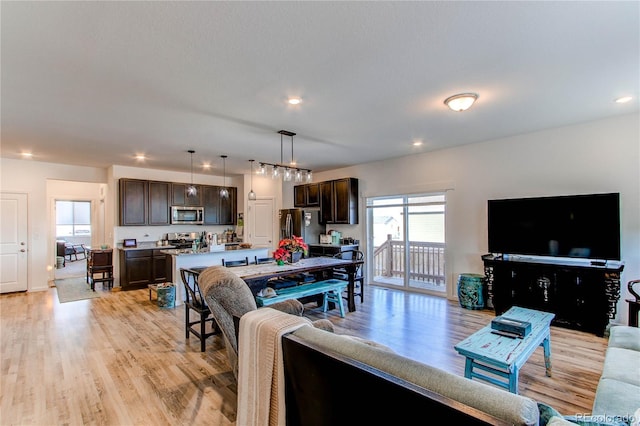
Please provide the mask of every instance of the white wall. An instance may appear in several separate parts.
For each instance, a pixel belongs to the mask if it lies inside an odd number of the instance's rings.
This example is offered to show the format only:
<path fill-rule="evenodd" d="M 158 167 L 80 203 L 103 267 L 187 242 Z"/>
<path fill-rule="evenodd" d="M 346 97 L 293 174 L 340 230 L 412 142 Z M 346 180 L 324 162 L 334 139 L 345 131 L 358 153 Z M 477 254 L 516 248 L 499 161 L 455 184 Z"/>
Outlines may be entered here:
<path fill-rule="evenodd" d="M 617 321 L 627 323 L 627 282 L 640 277 L 640 121 L 638 115 L 634 114 L 571 126 L 391 160 L 362 165 L 321 173 L 314 172 L 314 181 L 321 181 L 349 176 L 359 178 L 360 202 L 360 224 L 356 226 L 331 226 L 346 235 L 365 241 L 365 197 L 372 196 L 440 190 L 448 189 L 446 225 L 448 280 L 454 283 L 458 274 L 466 272 L 483 273 L 481 255 L 487 253 L 487 225 L 486 205 L 488 199 L 496 198 L 617 192 L 621 192 L 621 250 L 624 267 Z M 450 286 L 450 298 L 455 286 Z"/>
<path fill-rule="evenodd" d="M 466 146 L 319 173 L 314 170 L 314 181 L 320 181 L 349 176 L 360 178 L 360 224 L 356 226 L 331 226 L 344 234 L 364 241 L 365 218 L 364 197 L 368 196 L 450 189 L 447 193 L 447 214 L 448 278 L 453 281 L 460 272 L 482 272 L 481 255 L 487 252 L 486 217 L 486 200 L 493 198 L 608 192 L 621 192 L 622 257 L 625 263 L 617 321 L 626 323 L 627 306 L 623 299 L 630 297 L 626 288 L 627 281 L 640 277 L 640 118 L 633 114 Z M 108 170 L 43 163 L 27 160 L 12 160 L 1 158 L 0 191 L 26 192 L 29 196 L 29 228 L 30 234 L 29 291 L 45 289 L 47 285 L 47 269 L 48 214 L 46 186 L 47 179 L 56 179 L 109 184 L 106 215 L 107 231 L 114 229 L 112 243 L 125 232 L 117 228 L 117 178 L 124 177 L 189 182 L 190 174 L 119 166 L 114 166 Z M 267 178 L 254 177 L 254 191 L 260 195 L 274 195 L 278 208 L 293 207 L 292 185 L 286 184 L 280 188 Z M 228 185 L 238 186 L 239 212 L 247 209 L 246 190 L 248 176 L 234 180 L 227 178 Z M 196 183 L 221 184 L 220 177 L 200 175 L 193 177 Z M 146 230 L 127 229 L 126 233 Z"/>
<path fill-rule="evenodd" d="M 71 166 L 27 160 L 14 160 L 2 158 L 0 162 L 0 191 L 24 193 L 28 195 L 28 230 L 29 234 L 28 247 L 28 291 L 44 290 L 48 288 L 48 280 L 54 275 L 50 267 L 55 266 L 54 248 L 50 242 L 56 239 L 51 230 L 51 200 L 48 193 L 48 183 L 51 178 L 63 181 L 78 182 L 106 183 L 106 170 L 97 168 L 76 166 Z M 65 195 L 76 195 L 78 187 L 72 189 Z M 80 192 L 86 195 L 86 186 L 80 185 Z"/>

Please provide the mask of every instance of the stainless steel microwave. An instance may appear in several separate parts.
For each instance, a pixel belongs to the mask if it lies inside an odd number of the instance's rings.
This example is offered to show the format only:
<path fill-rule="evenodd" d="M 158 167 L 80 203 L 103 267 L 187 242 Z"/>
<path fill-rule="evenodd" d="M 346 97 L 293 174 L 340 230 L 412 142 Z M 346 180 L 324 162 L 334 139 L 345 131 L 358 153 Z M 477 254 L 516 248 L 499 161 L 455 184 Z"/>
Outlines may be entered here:
<path fill-rule="evenodd" d="M 171 206 L 171 224 L 203 224 L 204 220 L 204 207 Z"/>

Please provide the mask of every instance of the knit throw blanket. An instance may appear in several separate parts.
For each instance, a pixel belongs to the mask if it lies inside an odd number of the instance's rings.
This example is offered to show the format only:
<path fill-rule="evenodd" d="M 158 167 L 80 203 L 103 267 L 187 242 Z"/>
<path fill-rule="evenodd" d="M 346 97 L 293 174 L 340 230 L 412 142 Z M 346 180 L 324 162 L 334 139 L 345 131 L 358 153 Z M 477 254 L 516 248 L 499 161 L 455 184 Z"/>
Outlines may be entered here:
<path fill-rule="evenodd" d="M 238 389 L 237 419 L 236 424 L 244 426 L 286 425 L 286 416 L 284 392 L 284 383 L 283 360 L 281 337 L 285 334 L 292 332 L 304 325 L 310 325 L 311 321 L 303 317 L 290 315 L 271 308 L 264 307 L 244 314 L 240 320 L 239 338 Z"/>

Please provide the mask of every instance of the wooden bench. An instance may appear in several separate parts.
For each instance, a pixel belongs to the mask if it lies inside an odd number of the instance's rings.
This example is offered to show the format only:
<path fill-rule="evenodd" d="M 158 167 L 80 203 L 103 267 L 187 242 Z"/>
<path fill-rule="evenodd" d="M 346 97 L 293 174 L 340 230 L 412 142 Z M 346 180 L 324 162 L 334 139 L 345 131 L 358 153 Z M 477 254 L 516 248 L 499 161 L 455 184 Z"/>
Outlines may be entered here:
<path fill-rule="evenodd" d="M 341 293 L 344 291 L 348 284 L 347 281 L 335 279 L 326 280 L 285 288 L 277 290 L 277 295 L 272 297 L 264 297 L 256 296 L 256 302 L 259 307 L 266 306 L 289 299 L 298 299 L 304 297 L 323 294 L 323 312 L 327 311 L 329 301 L 335 303 L 339 308 L 341 317 L 345 316 Z"/>

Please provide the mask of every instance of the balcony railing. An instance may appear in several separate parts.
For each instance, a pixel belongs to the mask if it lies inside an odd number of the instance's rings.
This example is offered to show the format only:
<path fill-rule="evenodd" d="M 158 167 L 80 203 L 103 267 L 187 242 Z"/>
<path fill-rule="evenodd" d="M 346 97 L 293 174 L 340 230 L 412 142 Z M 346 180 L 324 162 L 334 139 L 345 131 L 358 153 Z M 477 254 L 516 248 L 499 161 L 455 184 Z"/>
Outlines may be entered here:
<path fill-rule="evenodd" d="M 445 243 L 415 242 L 409 241 L 409 282 L 426 283 L 437 286 L 445 287 Z M 401 280 L 405 275 L 405 241 L 388 239 L 385 243 L 374 249 L 373 260 L 373 277 L 396 278 Z"/>

